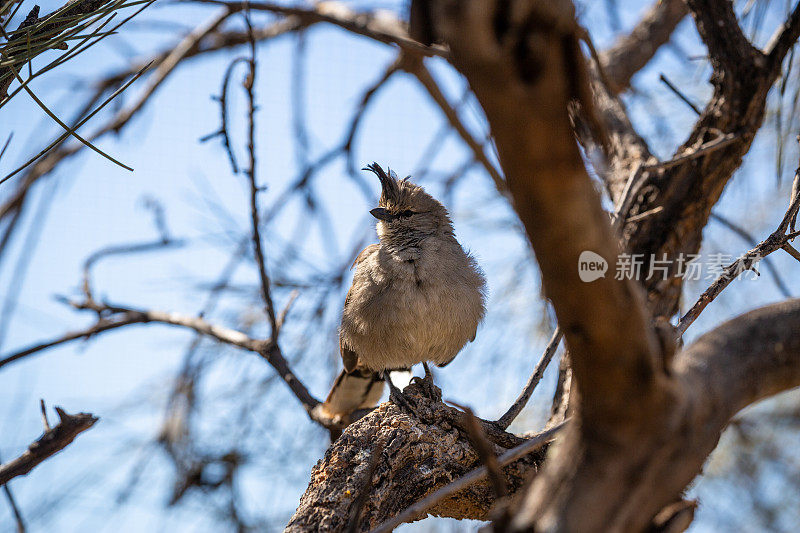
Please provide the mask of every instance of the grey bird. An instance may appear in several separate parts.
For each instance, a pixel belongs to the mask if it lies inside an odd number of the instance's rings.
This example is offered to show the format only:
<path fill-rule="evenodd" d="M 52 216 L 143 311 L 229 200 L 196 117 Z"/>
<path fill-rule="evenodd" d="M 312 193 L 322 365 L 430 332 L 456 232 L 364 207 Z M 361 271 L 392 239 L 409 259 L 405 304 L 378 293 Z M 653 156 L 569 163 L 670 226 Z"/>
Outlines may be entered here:
<path fill-rule="evenodd" d="M 485 313 L 486 282 L 482 272 L 473 257 L 464 250 L 455 238 L 452 223 L 445 207 L 408 178 L 398 180 L 392 171 L 385 172 L 376 162 L 364 168 L 379 177 L 382 190 L 378 207 L 369 211 L 377 220 L 378 243 L 367 247 L 355 258 L 353 282 L 345 301 L 339 333 L 339 343 L 344 369 L 337 378 L 323 408 L 331 416 L 347 417 L 355 410 L 375 406 L 382 395 L 384 379 L 389 383 L 392 401 L 405 404 L 403 396 L 392 383 L 388 373 L 393 370 L 410 369 L 414 364 L 423 363 L 425 370 L 425 382 L 431 391 L 433 385 L 427 362 L 432 362 L 441 367 L 450 363 L 467 343 L 475 339 L 477 328 Z"/>

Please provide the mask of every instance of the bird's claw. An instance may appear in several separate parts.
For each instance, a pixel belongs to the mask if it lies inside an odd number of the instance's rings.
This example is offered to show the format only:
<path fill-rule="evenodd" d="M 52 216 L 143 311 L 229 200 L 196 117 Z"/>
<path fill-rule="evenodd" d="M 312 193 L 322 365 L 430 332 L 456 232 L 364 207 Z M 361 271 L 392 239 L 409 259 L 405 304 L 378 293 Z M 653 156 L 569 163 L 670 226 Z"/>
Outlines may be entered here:
<path fill-rule="evenodd" d="M 390 395 L 389 397 L 390 401 L 399 407 L 403 410 L 408 412 L 416 416 L 416 409 L 409 397 L 407 396 L 397 388 L 393 388 L 395 389 L 390 391 Z"/>
<path fill-rule="evenodd" d="M 425 376 L 421 378 L 422 377 L 415 376 L 411 379 L 411 383 L 418 385 L 422 392 L 430 399 L 435 401 L 440 399 L 441 393 L 434 384 L 433 377 L 427 363 L 423 363 L 423 367 L 425 371 Z"/>

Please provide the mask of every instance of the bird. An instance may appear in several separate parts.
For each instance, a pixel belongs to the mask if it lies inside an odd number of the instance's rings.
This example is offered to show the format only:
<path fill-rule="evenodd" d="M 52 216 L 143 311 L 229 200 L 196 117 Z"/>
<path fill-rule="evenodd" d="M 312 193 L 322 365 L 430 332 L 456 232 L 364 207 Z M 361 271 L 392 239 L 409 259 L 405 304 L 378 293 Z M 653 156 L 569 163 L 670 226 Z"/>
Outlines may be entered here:
<path fill-rule="evenodd" d="M 425 378 L 420 380 L 431 393 L 434 384 L 427 362 L 443 367 L 450 363 L 467 343 L 475 339 L 478 327 L 485 314 L 486 280 L 477 262 L 457 241 L 447 209 L 420 186 L 413 183 L 409 178 L 399 179 L 390 169 L 385 170 L 376 162 L 362 169 L 374 173 L 380 181 L 381 191 L 378 206 L 369 212 L 377 219 L 376 228 L 379 242 L 366 247 L 355 259 L 353 282 L 345 299 L 339 331 L 339 350 L 344 365 L 322 407 L 329 416 L 347 417 L 356 410 L 375 407 L 383 394 L 384 380 L 390 387 L 390 400 L 408 408 L 408 401 L 391 380 L 390 371 L 407 370 L 421 362 L 425 370 Z"/>

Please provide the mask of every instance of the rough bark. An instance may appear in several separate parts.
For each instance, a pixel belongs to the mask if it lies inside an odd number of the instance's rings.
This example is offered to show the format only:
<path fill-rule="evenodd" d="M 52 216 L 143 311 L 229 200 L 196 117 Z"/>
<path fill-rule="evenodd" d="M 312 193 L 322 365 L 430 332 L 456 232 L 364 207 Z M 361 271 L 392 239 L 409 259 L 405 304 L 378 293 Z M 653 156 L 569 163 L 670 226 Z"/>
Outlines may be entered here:
<path fill-rule="evenodd" d="M 667 281 L 658 276 L 644 282 L 652 315 L 670 317 L 677 313 L 683 278 L 673 275 L 677 257 L 698 252 L 711 211 L 731 178 L 740 165 L 764 119 L 767 93 L 779 75 L 782 62 L 788 48 L 778 44 L 796 40 L 800 25 L 796 9 L 787 25 L 765 52 L 755 49 L 743 35 L 729 2 L 692 0 L 688 2 L 701 36 L 708 47 L 714 71 L 711 80 L 714 87 L 714 93 L 686 141 L 676 150 L 673 161 L 685 156 L 680 162 L 643 167 L 640 180 L 637 184 L 638 193 L 628 215 L 653 212 L 652 216 L 625 226 L 624 235 L 630 253 L 644 255 L 644 270 L 648 269 L 651 257 L 672 259 L 672 269 Z M 702 146 L 724 138 L 728 136 L 730 142 L 721 143 L 718 148 L 694 157 Z M 629 176 L 617 177 L 620 182 Z"/>
<path fill-rule="evenodd" d="M 350 425 L 312 470 L 310 484 L 286 529 L 290 532 L 321 531 L 344 531 L 359 513 L 357 531 L 367 531 L 444 485 L 481 466 L 481 462 L 470 441 L 468 433 L 456 426 L 460 413 L 436 400 L 431 400 L 419 394 L 416 385 L 410 385 L 405 391 L 415 402 L 417 416 L 412 416 L 390 402 L 385 403 L 356 423 Z M 495 498 L 489 483 L 484 480 L 441 501 L 428 511 L 429 515 L 457 518 L 488 519 Z M 544 452 L 539 450 L 503 468 L 510 490 L 517 491 L 543 461 Z M 497 455 L 522 439 L 509 435 L 505 446 L 493 445 Z M 376 448 L 381 450 L 375 468 L 370 472 L 369 464 Z M 367 490 L 368 494 L 362 508 L 358 509 L 359 497 Z"/>
<path fill-rule="evenodd" d="M 668 380 L 673 399 L 660 413 L 654 412 L 654 425 L 629 436 L 631 440 L 623 442 L 588 433 L 577 423 L 553 447 L 545 468 L 521 506 L 512 526 L 511 531 L 644 531 L 659 511 L 678 499 L 682 491 L 700 471 L 705 460 L 715 447 L 730 418 L 741 409 L 762 398 L 800 385 L 800 340 L 794 332 L 800 330 L 800 300 L 796 299 L 759 309 L 733 319 L 705 335 L 678 355 Z"/>

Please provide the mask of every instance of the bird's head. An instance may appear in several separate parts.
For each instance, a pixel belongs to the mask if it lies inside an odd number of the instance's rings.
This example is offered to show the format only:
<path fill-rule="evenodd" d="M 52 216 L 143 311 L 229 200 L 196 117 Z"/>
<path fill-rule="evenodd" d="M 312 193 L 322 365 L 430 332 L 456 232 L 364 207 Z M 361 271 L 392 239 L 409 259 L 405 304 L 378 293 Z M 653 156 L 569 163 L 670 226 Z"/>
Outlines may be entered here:
<path fill-rule="evenodd" d="M 410 182 L 408 178 L 398 180 L 395 174 L 389 169 L 386 173 L 378 163 L 374 163 L 362 169 L 372 171 L 380 181 L 382 189 L 378 207 L 369 212 L 378 220 L 377 229 L 379 237 L 390 244 L 405 245 L 411 246 L 425 238 L 436 235 L 453 235 L 453 228 L 446 208 L 421 187 Z"/>

